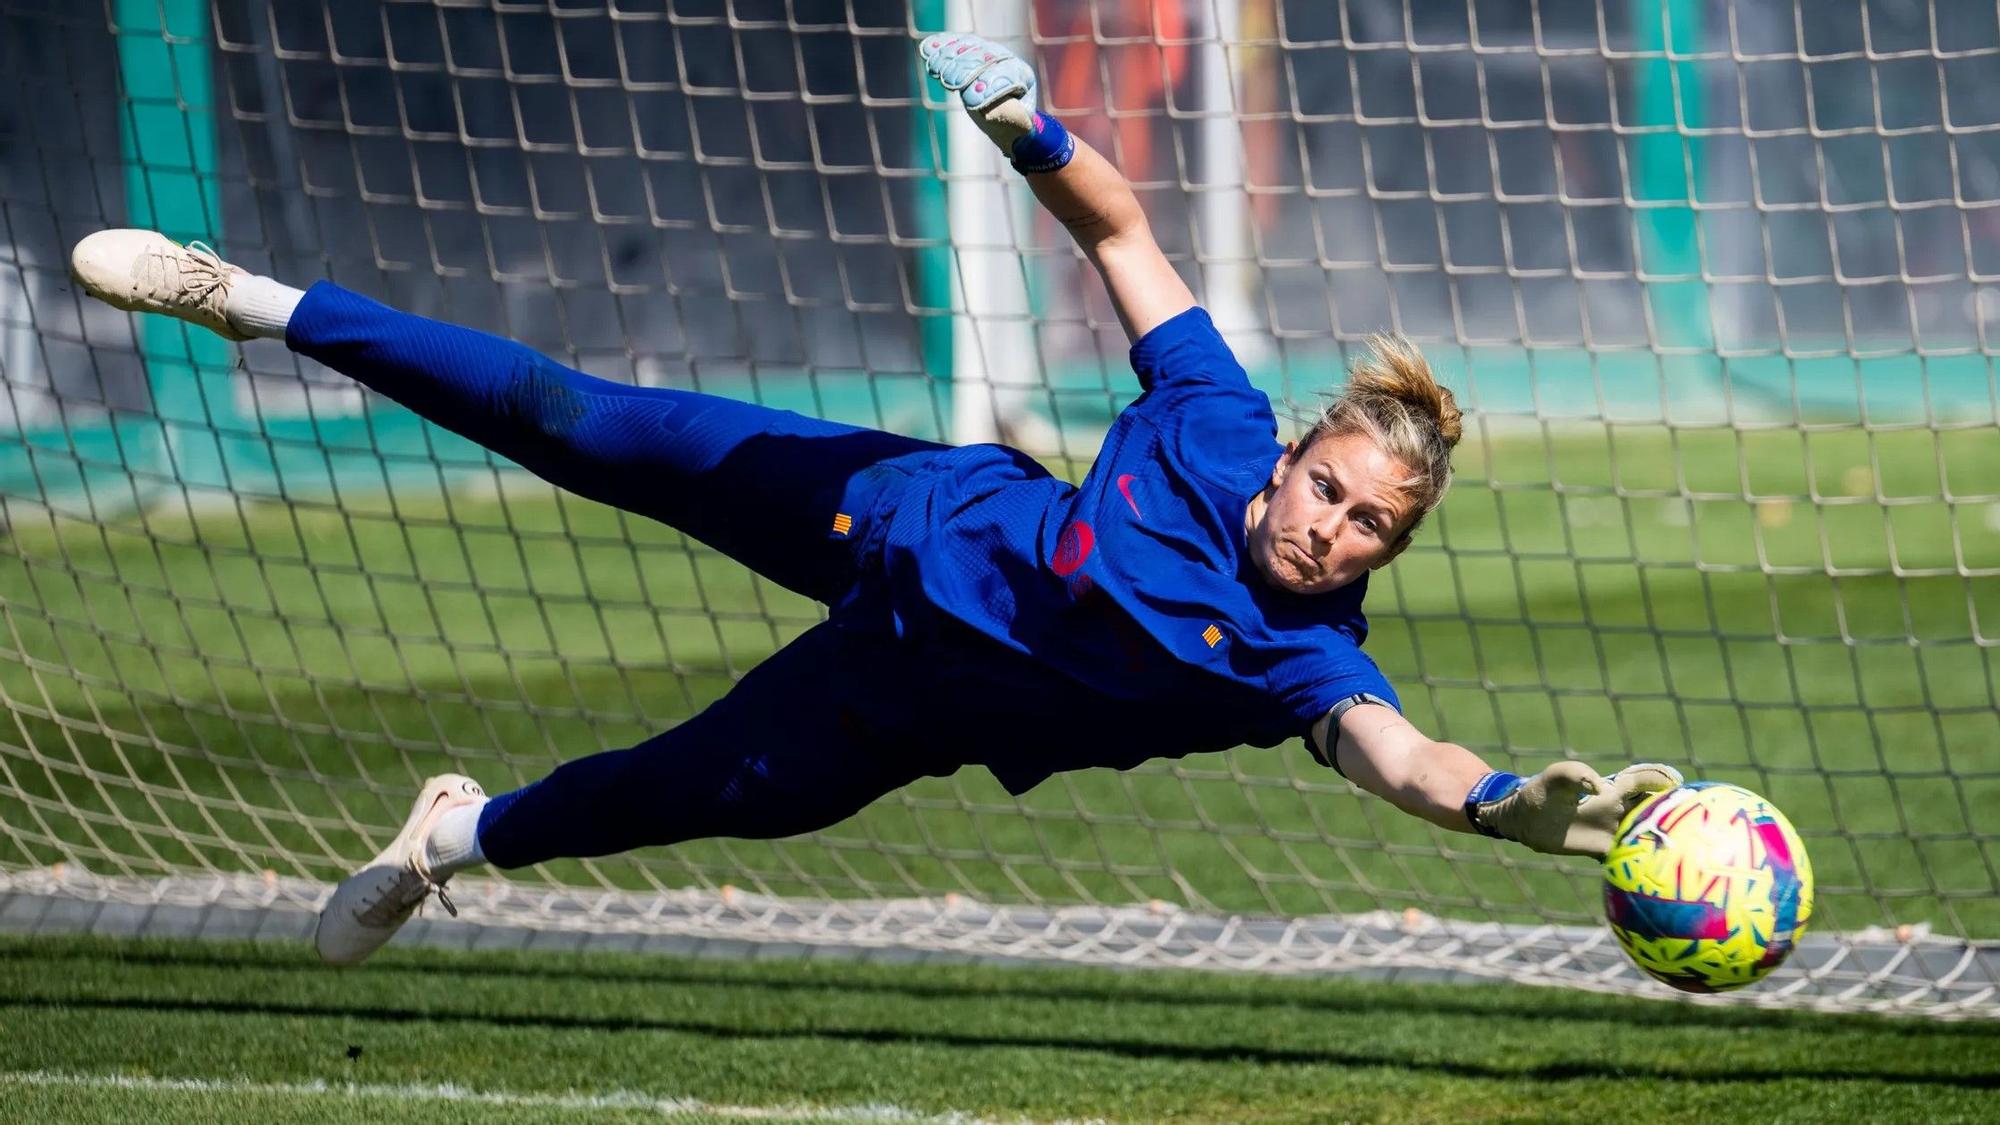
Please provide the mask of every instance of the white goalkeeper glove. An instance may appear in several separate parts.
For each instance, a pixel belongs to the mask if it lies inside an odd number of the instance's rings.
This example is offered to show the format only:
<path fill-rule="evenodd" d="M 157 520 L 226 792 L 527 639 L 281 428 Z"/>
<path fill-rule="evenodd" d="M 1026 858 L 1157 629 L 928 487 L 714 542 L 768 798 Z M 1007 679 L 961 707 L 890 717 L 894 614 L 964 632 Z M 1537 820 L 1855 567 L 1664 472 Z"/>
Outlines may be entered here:
<path fill-rule="evenodd" d="M 1023 173 L 1051 172 L 1065 166 L 1074 154 L 1075 143 L 1061 123 L 1037 109 L 1037 79 L 1031 66 L 1003 46 L 973 35 L 942 33 L 925 38 L 918 48 L 927 70 L 947 90 L 957 93 L 971 119 Z"/>
<path fill-rule="evenodd" d="M 1469 791 L 1464 808 L 1474 828 L 1485 835 L 1517 841 L 1536 851 L 1551 854 L 1587 855 L 1601 860 L 1611 847 L 1618 826 L 1628 812 L 1653 795 L 1682 785 L 1682 775 L 1670 766 L 1653 763 L 1634 764 L 1606 778 L 1579 761 L 1560 761 L 1529 778 L 1499 771 L 1487 774 Z"/>

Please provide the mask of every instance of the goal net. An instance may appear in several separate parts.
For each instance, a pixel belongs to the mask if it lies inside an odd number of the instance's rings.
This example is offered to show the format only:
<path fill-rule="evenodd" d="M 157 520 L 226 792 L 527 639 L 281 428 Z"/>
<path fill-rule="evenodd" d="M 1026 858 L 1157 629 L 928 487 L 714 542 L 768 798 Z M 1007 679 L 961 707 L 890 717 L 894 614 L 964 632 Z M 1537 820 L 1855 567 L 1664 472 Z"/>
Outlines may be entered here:
<path fill-rule="evenodd" d="M 240 347 L 85 301 L 65 279 L 65 248 L 103 226 L 154 226 L 289 281 L 329 278 L 404 308 L 508 335 L 606 378 L 705 390 L 941 440 L 1008 440 L 1074 475 L 1137 388 L 1114 317 L 1088 267 L 912 62 L 917 38 L 948 26 L 996 35 L 1033 54 L 1047 105 L 1134 180 L 1159 237 L 1285 414 L 1309 408 L 1368 333 L 1391 328 L 1419 341 L 1469 409 L 1450 500 L 1370 593 L 1370 645 L 1420 728 L 1524 773 L 1569 756 L 1606 768 L 1652 758 L 1769 795 L 1801 828 L 1820 882 L 1814 930 L 1790 965 L 1740 1002 L 1995 1016 L 2000 1001 L 2000 451 L 1994 360 L 2000 345 L 2000 43 L 1992 5 L 1628 0 L 1393 4 L 1387 0 L 675 0 L 659 2 L 0 0 L 0 928 L 297 929 L 330 884 L 392 836 L 421 777 L 455 769 L 497 792 L 685 721 L 822 612 L 669 529 L 577 500 L 267 341 Z M 1630 970 L 1602 924 L 1595 867 L 1431 828 L 1353 790 L 1294 745 L 1061 775 L 1014 799 L 980 769 L 912 785 L 829 831 L 778 842 L 719 840 L 467 881 L 437 939 L 620 944 L 769 942 L 864 951 L 1306 973 L 1363 968 L 1665 993 Z"/>

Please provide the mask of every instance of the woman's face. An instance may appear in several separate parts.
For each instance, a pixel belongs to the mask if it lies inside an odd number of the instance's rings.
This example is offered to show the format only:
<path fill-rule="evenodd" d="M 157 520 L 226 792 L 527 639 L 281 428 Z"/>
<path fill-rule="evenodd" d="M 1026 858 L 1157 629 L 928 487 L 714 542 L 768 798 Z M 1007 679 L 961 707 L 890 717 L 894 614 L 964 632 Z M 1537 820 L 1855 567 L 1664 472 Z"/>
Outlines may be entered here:
<path fill-rule="evenodd" d="M 1266 486 L 1249 504 L 1245 518 L 1248 551 L 1269 584 L 1300 595 L 1331 592 L 1392 561 L 1407 545 L 1411 503 L 1396 483 L 1411 476 L 1409 468 L 1386 454 L 1365 433 L 1320 437 L 1300 452 L 1296 443 L 1288 443 Z"/>

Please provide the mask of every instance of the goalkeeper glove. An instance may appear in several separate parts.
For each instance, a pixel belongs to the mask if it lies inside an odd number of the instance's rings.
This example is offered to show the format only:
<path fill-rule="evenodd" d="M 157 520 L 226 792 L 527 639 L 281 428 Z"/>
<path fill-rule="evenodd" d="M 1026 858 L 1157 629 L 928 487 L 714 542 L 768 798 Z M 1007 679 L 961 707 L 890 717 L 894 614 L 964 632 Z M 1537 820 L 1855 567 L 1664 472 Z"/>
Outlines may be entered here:
<path fill-rule="evenodd" d="M 1075 141 L 1055 118 L 1037 111 L 1035 73 L 1027 63 L 1002 46 L 977 36 L 946 33 L 925 38 L 919 49 L 928 73 L 950 91 L 957 92 L 970 117 L 1022 173 L 1052 172 L 1068 164 L 1075 152 Z"/>
<path fill-rule="evenodd" d="M 1677 770 L 1661 764 L 1645 763 L 1630 766 L 1606 778 L 1581 762 L 1561 760 L 1529 779 L 1501 771 L 1490 772 L 1475 784 L 1465 800 L 1465 811 L 1474 828 L 1485 835 L 1517 841 L 1536 851 L 1551 854 L 1587 855 L 1600 860 L 1610 850 L 1617 828 L 1627 813 L 1652 795 L 1680 786 L 1683 779 Z"/>

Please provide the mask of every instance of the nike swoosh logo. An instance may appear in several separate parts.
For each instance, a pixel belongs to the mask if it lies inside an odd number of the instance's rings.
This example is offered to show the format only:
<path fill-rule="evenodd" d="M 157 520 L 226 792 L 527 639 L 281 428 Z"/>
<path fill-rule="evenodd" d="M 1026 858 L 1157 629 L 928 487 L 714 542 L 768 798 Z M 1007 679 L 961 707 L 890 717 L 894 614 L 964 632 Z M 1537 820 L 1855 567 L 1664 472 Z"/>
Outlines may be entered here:
<path fill-rule="evenodd" d="M 1134 514 L 1136 518 L 1144 519 L 1133 497 L 1130 486 L 1135 478 L 1135 474 L 1122 474 L 1116 478 L 1116 485 Z"/>

